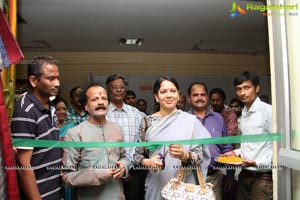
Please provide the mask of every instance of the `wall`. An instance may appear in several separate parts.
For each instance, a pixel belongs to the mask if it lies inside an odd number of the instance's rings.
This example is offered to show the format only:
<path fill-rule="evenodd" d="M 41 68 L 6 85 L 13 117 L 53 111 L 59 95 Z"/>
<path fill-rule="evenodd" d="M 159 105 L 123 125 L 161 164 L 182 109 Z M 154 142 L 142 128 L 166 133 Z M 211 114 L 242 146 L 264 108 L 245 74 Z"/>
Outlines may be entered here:
<path fill-rule="evenodd" d="M 58 60 L 60 69 L 61 79 L 61 96 L 69 100 L 68 94 L 70 89 L 76 85 L 83 85 L 87 83 L 91 77 L 98 79 L 102 79 L 111 74 L 119 73 L 125 75 L 129 80 L 129 89 L 133 89 L 137 94 L 138 98 L 144 97 L 151 105 L 147 106 L 152 109 L 152 94 L 151 90 L 139 90 L 139 86 L 144 84 L 151 85 L 158 75 L 171 75 L 177 78 L 180 84 L 181 90 L 186 90 L 189 84 L 193 81 L 197 80 L 205 82 L 209 88 L 216 87 L 220 87 L 224 89 L 228 97 L 228 102 L 234 95 L 232 84 L 234 77 L 244 70 L 253 71 L 262 77 L 262 93 L 266 94 L 270 97 L 270 83 L 268 59 L 263 56 L 241 55 L 226 55 L 204 54 L 182 54 L 160 53 L 128 53 L 74 52 L 66 52 L 62 53 L 54 52 L 25 52 L 25 63 L 33 57 L 37 55 L 45 54 L 53 56 Z M 17 65 L 17 79 L 26 79 L 26 65 Z"/>

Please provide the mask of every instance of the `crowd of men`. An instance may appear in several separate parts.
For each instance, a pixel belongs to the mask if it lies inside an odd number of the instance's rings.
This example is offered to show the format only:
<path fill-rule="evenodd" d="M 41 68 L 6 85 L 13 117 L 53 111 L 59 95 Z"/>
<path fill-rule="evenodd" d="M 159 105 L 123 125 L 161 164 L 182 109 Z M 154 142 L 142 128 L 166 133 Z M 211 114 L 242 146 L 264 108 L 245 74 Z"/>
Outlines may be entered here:
<path fill-rule="evenodd" d="M 17 170 L 21 199 L 42 199 L 57 200 L 62 198 L 63 194 L 62 185 L 75 189 L 73 199 L 116 199 L 139 200 L 144 199 L 144 186 L 147 170 L 137 170 L 133 164 L 134 147 L 79 148 L 55 148 L 17 147 L 16 162 L 19 167 L 27 170 Z M 70 99 L 71 105 L 66 114 L 66 126 L 71 120 L 74 124 L 68 127 L 64 136 L 64 141 L 89 142 L 136 142 L 141 120 L 149 114 L 146 100 L 141 98 L 137 100 L 134 91 L 126 89 L 128 84 L 123 75 L 115 74 L 106 78 L 106 85 L 92 84 L 85 87 L 77 86 L 70 91 Z M 229 106 L 225 105 L 226 96 L 224 91 L 220 88 L 208 89 L 204 82 L 192 82 L 187 91 L 188 96 L 181 94 L 176 108 L 196 116 L 199 121 L 208 131 L 212 137 L 219 137 L 272 133 L 272 110 L 270 105 L 261 101 L 259 97 L 260 86 L 259 77 L 253 73 L 244 71 L 233 80 L 237 98 L 231 100 Z M 272 170 L 272 143 L 267 141 L 258 143 L 224 144 L 209 144 L 211 159 L 208 170 L 206 182 L 213 183 L 216 199 L 272 199 L 273 193 Z M 53 105 L 49 98 L 59 94 L 60 84 L 58 62 L 51 56 L 39 56 L 34 58 L 32 63 L 28 65 L 28 75 L 29 91 L 21 97 L 15 106 L 11 124 L 11 133 L 13 138 L 19 138 L 39 140 L 59 140 L 59 129 Z M 235 170 L 227 170 L 224 165 L 214 159 L 220 156 L 240 156 L 244 161 L 236 166 L 242 168 L 237 180 Z M 62 170 L 49 170 L 49 166 L 53 168 Z M 185 109 L 188 102 L 190 109 Z M 66 191 L 64 198 L 68 199 Z"/>

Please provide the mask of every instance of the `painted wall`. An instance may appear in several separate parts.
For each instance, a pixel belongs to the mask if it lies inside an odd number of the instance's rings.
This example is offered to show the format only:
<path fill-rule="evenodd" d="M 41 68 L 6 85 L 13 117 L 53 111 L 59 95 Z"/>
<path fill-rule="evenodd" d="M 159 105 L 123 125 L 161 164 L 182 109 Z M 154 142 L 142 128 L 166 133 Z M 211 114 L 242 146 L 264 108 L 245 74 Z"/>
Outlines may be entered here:
<path fill-rule="evenodd" d="M 261 94 L 266 94 L 270 97 L 270 80 L 268 58 L 263 56 L 232 55 L 198 54 L 182 54 L 160 53 L 127 53 L 75 52 L 66 52 L 62 53 L 54 52 L 25 52 L 25 61 L 22 62 L 25 64 L 32 58 L 37 55 L 50 55 L 55 57 L 59 63 L 61 79 L 61 96 L 69 102 L 69 92 L 72 87 L 78 85 L 85 85 L 93 76 L 94 80 L 103 79 L 109 75 L 118 73 L 126 76 L 129 80 L 129 85 L 128 89 L 134 90 L 137 94 L 138 98 L 145 98 L 149 104 L 149 111 L 151 111 L 153 100 L 151 90 L 139 90 L 140 86 L 152 84 L 159 75 L 172 75 L 178 79 L 182 92 L 186 94 L 186 90 L 191 82 L 196 80 L 205 82 L 211 90 L 212 87 L 220 87 L 224 89 L 228 97 L 228 101 L 235 95 L 232 82 L 235 76 L 244 70 L 253 71 L 262 77 L 262 90 Z M 17 75 L 17 79 L 26 79 L 26 65 L 18 65 L 16 71 Z"/>

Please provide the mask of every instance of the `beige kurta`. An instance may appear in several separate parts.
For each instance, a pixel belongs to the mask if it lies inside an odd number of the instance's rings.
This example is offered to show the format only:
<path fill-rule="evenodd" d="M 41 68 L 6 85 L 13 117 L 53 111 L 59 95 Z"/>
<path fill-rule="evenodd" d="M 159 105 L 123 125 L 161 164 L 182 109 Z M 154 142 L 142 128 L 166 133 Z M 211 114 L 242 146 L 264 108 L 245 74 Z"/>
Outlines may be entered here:
<path fill-rule="evenodd" d="M 126 176 L 128 172 L 129 161 L 125 156 L 125 151 L 119 147 L 113 148 L 64 148 L 63 163 L 64 167 L 63 180 L 66 184 L 75 188 L 75 198 L 80 200 L 87 199 L 125 199 L 123 191 L 122 181 L 113 179 L 108 173 L 110 169 L 116 167 L 116 162 L 121 161 L 126 169 Z M 80 141 L 85 142 L 123 142 L 123 134 L 120 126 L 114 123 L 108 121 L 105 126 L 91 124 L 86 120 L 77 126 L 70 129 L 65 137 L 65 141 L 72 141 L 76 142 Z"/>

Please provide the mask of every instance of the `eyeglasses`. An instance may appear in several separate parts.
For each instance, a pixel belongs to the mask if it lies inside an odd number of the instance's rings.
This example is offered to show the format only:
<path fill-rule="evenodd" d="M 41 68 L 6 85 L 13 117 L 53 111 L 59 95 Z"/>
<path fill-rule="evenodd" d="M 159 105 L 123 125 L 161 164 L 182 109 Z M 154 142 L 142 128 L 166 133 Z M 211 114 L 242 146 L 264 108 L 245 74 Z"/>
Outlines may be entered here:
<path fill-rule="evenodd" d="M 124 86 L 111 86 L 110 89 L 113 90 L 119 90 L 117 89 L 121 90 L 125 90 L 126 87 Z"/>

